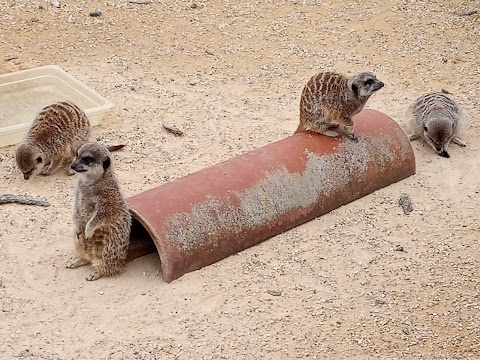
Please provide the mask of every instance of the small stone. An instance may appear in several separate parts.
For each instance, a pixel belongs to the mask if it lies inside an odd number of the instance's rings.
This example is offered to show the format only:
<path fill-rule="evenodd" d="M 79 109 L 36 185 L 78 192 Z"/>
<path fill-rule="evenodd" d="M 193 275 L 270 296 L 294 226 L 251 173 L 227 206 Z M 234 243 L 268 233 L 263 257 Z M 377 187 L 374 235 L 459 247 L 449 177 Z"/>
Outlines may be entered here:
<path fill-rule="evenodd" d="M 100 296 L 101 295 L 104 295 L 104 292 L 103 291 L 99 291 Z"/>
<path fill-rule="evenodd" d="M 169 132 L 177 136 L 183 136 L 185 135 L 183 131 L 179 129 L 173 124 L 168 123 L 164 123 L 163 125 L 164 129 L 165 129 Z"/>
<path fill-rule="evenodd" d="M 395 251 L 404 252 L 405 252 L 404 248 L 402 247 L 404 246 L 398 245 L 395 247 Z"/>
<path fill-rule="evenodd" d="M 267 290 L 267 293 L 272 296 L 281 296 L 282 292 L 283 291 L 277 290 Z"/>
<path fill-rule="evenodd" d="M 409 215 L 413 210 L 413 206 L 409 195 L 405 193 L 402 193 L 398 201 L 398 203 L 402 208 L 405 215 Z"/>
<path fill-rule="evenodd" d="M 464 17 L 473 15 L 477 13 L 477 10 L 460 10 L 455 12 L 456 15 Z"/>
<path fill-rule="evenodd" d="M 196 3 L 192 3 L 190 6 L 191 9 L 195 9 L 199 7 L 198 6 Z"/>
<path fill-rule="evenodd" d="M 60 8 L 61 5 L 59 0 L 50 0 L 51 5 L 57 8 Z"/>
<path fill-rule="evenodd" d="M 138 4 L 150 4 L 151 2 L 151 0 L 130 0 L 127 2 L 131 3 Z"/>
<path fill-rule="evenodd" d="M 96 10 L 97 11 L 90 12 L 89 16 L 90 15 L 92 17 L 99 17 L 103 14 L 100 11 Z"/>

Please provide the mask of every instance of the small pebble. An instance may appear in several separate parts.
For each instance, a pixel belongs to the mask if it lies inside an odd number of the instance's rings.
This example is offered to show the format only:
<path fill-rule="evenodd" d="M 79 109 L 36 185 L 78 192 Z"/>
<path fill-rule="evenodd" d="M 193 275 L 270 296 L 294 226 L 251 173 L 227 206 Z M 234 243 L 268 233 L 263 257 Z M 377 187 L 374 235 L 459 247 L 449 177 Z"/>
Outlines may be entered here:
<path fill-rule="evenodd" d="M 151 0 L 130 0 L 127 2 L 131 3 L 138 4 L 150 4 L 151 2 Z"/>
<path fill-rule="evenodd" d="M 473 15 L 477 13 L 477 10 L 458 10 L 460 11 L 456 11 L 455 14 L 459 16 L 469 16 Z"/>
<path fill-rule="evenodd" d="M 165 129 L 171 133 L 177 136 L 184 136 L 184 132 L 176 127 L 174 124 L 166 123 L 163 124 L 164 129 Z"/>
<path fill-rule="evenodd" d="M 99 17 L 103 14 L 100 11 L 96 10 L 97 11 L 90 12 L 89 16 L 90 15 L 92 17 Z"/>
<path fill-rule="evenodd" d="M 61 5 L 59 0 L 50 0 L 51 5 L 57 8 L 60 8 Z"/>
<path fill-rule="evenodd" d="M 405 193 L 402 193 L 398 201 L 398 203 L 402 208 L 405 215 L 409 215 L 413 210 L 413 206 L 409 195 Z"/>
<path fill-rule="evenodd" d="M 282 293 L 282 291 L 278 290 L 267 290 L 267 293 L 273 296 L 280 296 Z"/>
<path fill-rule="evenodd" d="M 395 251 L 404 252 L 405 252 L 404 248 L 402 247 L 404 246 L 398 245 L 397 245 L 395 249 Z"/>

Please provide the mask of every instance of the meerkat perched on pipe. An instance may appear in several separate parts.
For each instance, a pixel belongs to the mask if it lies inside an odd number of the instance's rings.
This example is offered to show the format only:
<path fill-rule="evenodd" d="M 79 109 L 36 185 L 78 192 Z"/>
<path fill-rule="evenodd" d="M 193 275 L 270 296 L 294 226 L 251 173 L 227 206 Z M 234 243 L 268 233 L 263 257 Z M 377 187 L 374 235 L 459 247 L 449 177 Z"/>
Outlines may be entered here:
<path fill-rule="evenodd" d="M 73 175 L 74 171 L 70 167 L 77 149 L 80 145 L 88 140 L 90 133 L 90 125 L 88 119 L 83 111 L 77 106 L 70 102 L 67 101 L 63 102 L 58 102 L 44 107 L 34 120 L 26 138 L 19 146 L 16 151 L 16 162 L 19 168 L 22 172 L 25 180 L 40 173 L 44 175 L 48 175 L 52 174 L 62 167 L 66 169 L 68 175 Z"/>
<path fill-rule="evenodd" d="M 127 253 L 131 228 L 131 216 L 126 201 L 122 195 L 117 181 L 112 169 L 112 157 L 107 148 L 97 143 L 87 143 L 82 145 L 78 151 L 77 156 L 71 167 L 75 171 L 80 173 L 75 195 L 74 220 L 76 234 L 75 245 L 76 255 L 67 263 L 66 267 L 71 269 L 90 264 L 94 267 L 94 272 L 87 276 L 87 280 L 95 280 L 103 276 L 109 276 L 120 272 L 124 265 Z"/>
<path fill-rule="evenodd" d="M 300 122 L 295 132 L 296 133 L 307 130 L 329 136 L 335 137 L 339 134 L 334 130 L 339 128 L 345 132 L 351 140 L 355 140 L 353 116 L 362 110 L 370 96 L 384 86 L 384 83 L 378 80 L 372 73 L 368 72 L 359 73 L 349 77 L 337 73 L 329 72 L 321 72 L 310 79 L 305 86 L 302 93 L 300 103 Z"/>
<path fill-rule="evenodd" d="M 409 136 L 410 141 L 422 137 L 440 156 L 448 158 L 450 156 L 448 152 L 448 145 L 452 142 L 462 147 L 466 147 L 466 144 L 457 135 L 459 128 L 459 124 L 463 118 L 462 111 L 455 101 L 449 97 L 439 92 L 431 92 L 416 99 L 414 103 L 409 108 L 409 112 L 413 134 Z"/>

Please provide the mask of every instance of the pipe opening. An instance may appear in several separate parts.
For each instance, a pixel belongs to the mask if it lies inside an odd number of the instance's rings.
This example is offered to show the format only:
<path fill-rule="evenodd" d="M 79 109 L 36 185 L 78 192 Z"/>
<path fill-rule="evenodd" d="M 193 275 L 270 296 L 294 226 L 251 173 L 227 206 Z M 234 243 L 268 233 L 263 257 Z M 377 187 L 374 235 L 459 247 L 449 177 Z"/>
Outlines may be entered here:
<path fill-rule="evenodd" d="M 132 225 L 130 237 L 130 242 L 127 255 L 127 263 L 135 259 L 158 251 L 152 238 L 146 229 L 139 221 L 132 217 Z"/>

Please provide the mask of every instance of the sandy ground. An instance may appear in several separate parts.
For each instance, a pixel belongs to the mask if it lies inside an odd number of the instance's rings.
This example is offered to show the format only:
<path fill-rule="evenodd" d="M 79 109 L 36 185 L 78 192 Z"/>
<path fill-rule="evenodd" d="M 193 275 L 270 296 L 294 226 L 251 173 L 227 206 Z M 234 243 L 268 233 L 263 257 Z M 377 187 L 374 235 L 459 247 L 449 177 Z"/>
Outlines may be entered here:
<path fill-rule="evenodd" d="M 86 283 L 87 268 L 72 270 L 63 268 L 72 251 L 72 195 L 76 179 L 59 174 L 26 182 L 15 167 L 12 147 L 0 148 L 0 193 L 30 194 L 48 199 L 53 205 L 45 208 L 1 204 L 0 247 L 0 359 L 8 359 L 382 359 L 480 359 L 480 209 L 480 130 L 479 121 L 480 36 L 479 14 L 466 15 L 465 10 L 480 10 L 479 0 L 449 1 L 340 1 L 264 0 L 260 1 L 156 0 L 145 6 L 119 1 L 61 0 L 61 9 L 54 8 L 49 1 L 1 0 L 0 5 L 0 74 L 55 63 L 115 103 L 102 125 L 93 128 L 95 139 L 107 143 L 126 143 L 129 147 L 115 154 L 116 171 L 127 197 L 290 135 L 297 125 L 299 95 L 306 80 L 320 70 L 334 70 L 349 74 L 369 69 L 387 85 L 369 100 L 368 106 L 385 112 L 404 126 L 406 109 L 414 98 L 430 90 L 448 89 L 468 113 L 462 136 L 469 146 L 464 149 L 452 144 L 450 159 L 440 158 L 423 142 L 414 142 L 417 174 L 247 250 L 165 285 L 161 278 L 158 254 L 142 257 L 128 264 L 122 275 Z M 403 191 L 411 196 L 415 211 L 406 217 L 396 202 Z M 160 127 L 165 120 L 186 131 L 186 137 L 174 137 Z M 88 16 L 94 9 L 103 12 L 98 18 Z M 269 290 L 282 291 L 280 296 L 269 295 Z M 399 244 L 405 251 L 394 251 Z"/>

